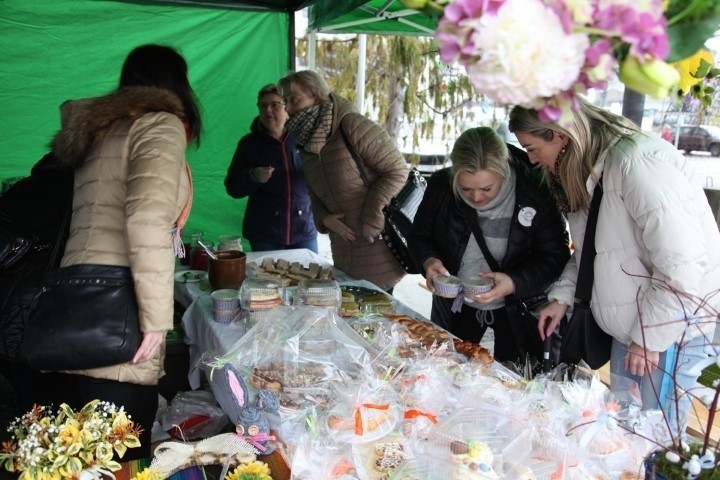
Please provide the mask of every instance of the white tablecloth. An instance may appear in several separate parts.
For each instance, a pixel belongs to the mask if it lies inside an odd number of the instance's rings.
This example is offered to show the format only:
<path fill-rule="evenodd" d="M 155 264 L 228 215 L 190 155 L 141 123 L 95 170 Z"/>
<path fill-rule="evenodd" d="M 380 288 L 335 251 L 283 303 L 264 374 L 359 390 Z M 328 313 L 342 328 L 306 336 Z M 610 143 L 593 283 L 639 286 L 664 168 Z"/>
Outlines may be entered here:
<path fill-rule="evenodd" d="M 202 354 L 209 351 L 220 357 L 230 350 L 245 333 L 245 326 L 241 323 L 232 323 L 228 325 L 216 322 L 213 318 L 212 300 L 210 296 L 210 287 L 206 279 L 195 283 L 175 283 L 175 300 L 187 307 L 183 319 L 183 327 L 185 331 L 185 339 L 190 351 L 190 372 L 187 377 L 191 387 L 195 389 L 200 387 L 200 371 L 196 365 Z M 248 252 L 247 262 L 260 262 L 267 257 L 284 259 L 290 262 L 299 262 L 306 266 L 312 263 L 333 269 L 333 275 L 340 285 L 344 285 L 367 288 L 382 292 L 381 288 L 365 280 L 355 280 L 312 251 L 306 249 L 280 250 L 262 252 Z M 394 300 L 396 311 L 400 314 L 407 314 L 419 318 L 424 318 L 406 305 Z M 252 276 L 250 268 L 247 273 Z"/>
<path fill-rule="evenodd" d="M 176 283 L 175 294 L 175 300 L 188 307 L 183 317 L 183 326 L 185 333 L 185 342 L 189 345 L 190 365 L 190 371 L 188 377 L 190 385 L 194 390 L 201 386 L 200 370 L 195 366 L 204 352 L 210 351 L 219 356 L 225 354 L 245 334 L 245 326 L 241 323 L 222 324 L 214 321 L 212 302 L 210 295 L 210 288 L 206 280 L 201 282 L 186 284 Z M 334 278 L 342 285 L 361 287 L 382 291 L 379 287 L 366 280 L 354 280 L 343 272 L 334 268 L 331 264 L 315 253 L 306 249 L 257 252 L 248 252 L 247 257 L 247 262 L 258 262 L 267 257 L 276 258 L 282 258 L 290 262 L 299 262 L 307 266 L 310 263 L 317 263 L 324 267 L 333 267 Z M 418 318 L 424 318 L 405 305 L 394 299 L 396 311 L 400 314 L 408 314 Z"/>

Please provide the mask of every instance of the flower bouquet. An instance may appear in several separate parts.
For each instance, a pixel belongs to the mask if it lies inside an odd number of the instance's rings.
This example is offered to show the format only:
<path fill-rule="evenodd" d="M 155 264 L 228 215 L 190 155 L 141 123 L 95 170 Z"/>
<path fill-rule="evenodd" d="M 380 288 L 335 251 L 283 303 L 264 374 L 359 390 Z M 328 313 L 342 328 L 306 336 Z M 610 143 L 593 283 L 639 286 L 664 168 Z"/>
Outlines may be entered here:
<path fill-rule="evenodd" d="M 138 437 L 141 430 L 126 414 L 123 408 L 104 401 L 93 400 L 76 412 L 66 404 L 61 404 L 57 412 L 52 412 L 49 407 L 36 406 L 29 412 L 11 422 L 8 429 L 12 434 L 11 441 L 3 443 L 0 453 L 0 466 L 11 472 L 20 472 L 20 480 L 97 479 L 121 469 L 120 464 L 112 459 L 115 452 L 121 458 L 128 449 L 140 446 Z"/>
<path fill-rule="evenodd" d="M 662 98 L 679 91 L 696 96 L 707 105 L 710 91 L 703 87 L 683 90 L 680 72 L 671 64 L 696 55 L 720 24 L 720 3 L 715 0 L 419 0 L 401 0 L 409 7 L 442 17 L 435 33 L 442 61 L 448 64 L 459 63 L 464 66 L 476 90 L 500 105 L 519 105 L 537 110 L 543 120 L 564 122 L 571 111 L 578 107 L 577 95 L 586 93 L 589 88 L 603 88 L 619 66 L 619 79 L 630 88 L 640 93 Z M 707 53 L 680 69 L 693 68 L 682 80 L 685 87 L 695 86 L 707 75 L 717 74 L 717 69 L 712 69 L 712 57 Z"/>

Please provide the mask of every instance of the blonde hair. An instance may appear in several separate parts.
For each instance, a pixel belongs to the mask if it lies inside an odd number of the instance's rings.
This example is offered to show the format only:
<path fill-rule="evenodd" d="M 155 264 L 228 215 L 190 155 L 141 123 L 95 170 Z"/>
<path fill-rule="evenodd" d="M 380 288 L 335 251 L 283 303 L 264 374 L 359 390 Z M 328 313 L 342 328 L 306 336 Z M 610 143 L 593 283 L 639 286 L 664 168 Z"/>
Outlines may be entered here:
<path fill-rule="evenodd" d="M 278 81 L 280 88 L 285 96 L 289 95 L 290 89 L 293 83 L 310 92 L 322 103 L 328 99 L 331 92 L 330 88 L 325 81 L 317 72 L 309 70 L 292 72 Z"/>
<path fill-rule="evenodd" d="M 587 178 L 593 174 L 593 166 L 599 155 L 620 138 L 628 137 L 639 130 L 635 124 L 626 118 L 612 113 L 597 106 L 578 96 L 579 108 L 572 112 L 570 121 L 565 125 L 552 121 L 541 121 L 536 110 L 516 106 L 511 110 L 509 118 L 509 130 L 514 133 L 520 132 L 541 138 L 546 141 L 552 141 L 555 134 L 561 134 L 569 138 L 562 159 L 557 162 L 556 170 L 569 204 L 570 211 L 577 211 L 588 206 L 590 196 L 586 187 Z M 549 172 L 544 168 L 544 174 L 547 179 Z"/>
<path fill-rule="evenodd" d="M 473 174 L 481 170 L 488 170 L 500 176 L 504 181 L 510 174 L 508 147 L 504 141 L 491 127 L 477 127 L 465 131 L 457 139 L 450 154 L 450 158 L 452 162 L 452 185 L 454 194 L 459 197 L 458 177 L 460 173 L 465 172 Z"/>

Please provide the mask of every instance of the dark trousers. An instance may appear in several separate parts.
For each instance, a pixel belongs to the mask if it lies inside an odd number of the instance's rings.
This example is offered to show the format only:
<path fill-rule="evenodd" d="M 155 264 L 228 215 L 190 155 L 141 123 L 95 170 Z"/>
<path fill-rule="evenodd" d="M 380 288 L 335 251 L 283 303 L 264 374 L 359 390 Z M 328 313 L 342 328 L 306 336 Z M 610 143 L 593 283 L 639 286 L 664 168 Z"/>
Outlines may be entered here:
<path fill-rule="evenodd" d="M 431 318 L 434 323 L 447 330 L 458 338 L 476 343 L 480 343 L 487 329 L 491 328 L 494 332 L 494 349 L 493 354 L 496 360 L 517 362 L 521 356 L 518 346 L 518 340 L 510 324 L 507 311 L 504 307 L 492 311 L 492 316 L 489 311 L 484 317 L 479 310 L 463 305 L 459 313 L 451 313 L 452 300 L 435 296 L 433 300 Z"/>
<path fill-rule="evenodd" d="M 52 372 L 42 373 L 25 369 L 26 378 L 19 382 L 16 381 L 14 386 L 18 395 L 18 407 L 23 412 L 30 410 L 33 404 L 51 406 L 56 409 L 63 403 L 67 403 L 71 408 L 78 410 L 91 400 L 97 399 L 113 403 L 118 407 L 123 407 L 127 415 L 144 430 L 140 436 L 141 447 L 128 449 L 123 457 L 117 461 L 126 461 L 151 457 L 151 432 L 158 406 L 158 386 L 141 385 L 95 378 L 85 376 Z"/>

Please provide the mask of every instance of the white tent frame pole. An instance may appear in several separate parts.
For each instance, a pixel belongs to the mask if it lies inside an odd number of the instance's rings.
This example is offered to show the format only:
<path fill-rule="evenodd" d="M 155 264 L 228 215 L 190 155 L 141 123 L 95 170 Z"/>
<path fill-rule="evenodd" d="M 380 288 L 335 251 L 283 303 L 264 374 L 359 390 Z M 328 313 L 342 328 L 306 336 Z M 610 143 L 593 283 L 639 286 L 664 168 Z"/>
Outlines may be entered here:
<path fill-rule="evenodd" d="M 316 64 L 316 55 L 317 37 L 317 33 L 314 31 L 310 31 L 308 37 L 307 67 L 310 70 L 315 70 Z"/>
<path fill-rule="evenodd" d="M 358 34 L 358 62 L 357 67 L 356 90 L 356 106 L 359 113 L 364 114 L 365 109 L 364 104 L 365 104 L 364 97 L 365 93 L 366 73 L 366 34 Z"/>

